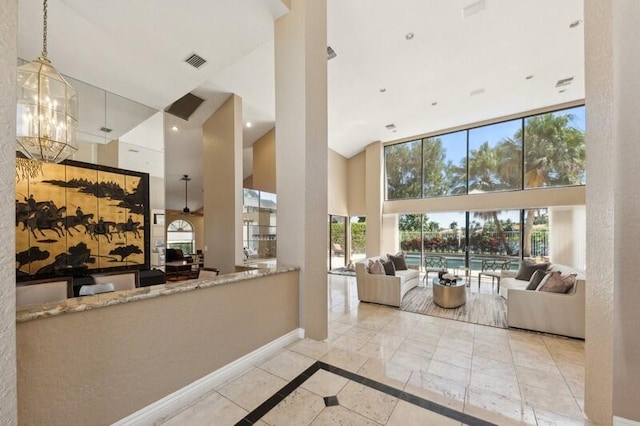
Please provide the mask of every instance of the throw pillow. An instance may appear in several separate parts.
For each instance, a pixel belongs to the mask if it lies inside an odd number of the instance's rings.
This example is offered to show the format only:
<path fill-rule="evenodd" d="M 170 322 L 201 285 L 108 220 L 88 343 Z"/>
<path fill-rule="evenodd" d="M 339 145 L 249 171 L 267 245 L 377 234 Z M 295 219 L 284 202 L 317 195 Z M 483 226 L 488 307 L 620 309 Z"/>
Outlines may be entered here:
<path fill-rule="evenodd" d="M 381 261 L 378 259 L 374 261 L 370 260 L 369 267 L 369 273 L 373 274 L 384 275 L 385 271 Z"/>
<path fill-rule="evenodd" d="M 544 271 L 540 270 L 536 270 L 532 275 L 528 285 L 525 290 L 533 290 L 535 291 L 538 287 L 540 283 L 545 277 L 546 273 Z"/>
<path fill-rule="evenodd" d="M 408 269 L 405 258 L 403 253 L 398 253 L 397 255 L 393 255 L 389 254 L 387 255 L 389 259 L 393 262 L 395 270 L 406 270 Z"/>
<path fill-rule="evenodd" d="M 395 276 L 395 268 L 393 262 L 389 260 L 390 261 L 382 262 L 382 263 L 385 273 L 390 276 Z"/>
<path fill-rule="evenodd" d="M 575 285 L 577 274 L 572 274 L 564 277 L 559 273 L 551 273 L 547 279 L 542 282 L 538 290 L 539 291 L 551 292 L 558 293 L 566 293 Z"/>
<path fill-rule="evenodd" d="M 519 270 L 515 278 L 519 280 L 530 281 L 531 277 L 536 270 L 541 270 L 546 271 L 549 265 L 548 263 L 535 263 L 525 261 L 521 262 Z"/>

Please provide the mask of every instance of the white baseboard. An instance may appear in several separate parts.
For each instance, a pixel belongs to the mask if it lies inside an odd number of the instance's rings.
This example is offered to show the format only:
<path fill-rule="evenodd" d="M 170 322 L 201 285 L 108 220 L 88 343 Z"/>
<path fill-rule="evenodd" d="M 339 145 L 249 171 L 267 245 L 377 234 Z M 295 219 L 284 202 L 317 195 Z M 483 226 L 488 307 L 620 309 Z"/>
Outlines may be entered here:
<path fill-rule="evenodd" d="M 271 356 L 294 341 L 304 338 L 304 329 L 299 328 L 287 334 L 222 367 L 206 376 L 199 379 L 171 394 L 137 411 L 113 424 L 115 426 L 126 426 L 133 425 L 140 426 L 153 425 L 175 414 L 204 396 L 212 392 L 223 383 L 238 375 Z"/>
<path fill-rule="evenodd" d="M 640 422 L 623 418 L 615 416 L 614 415 L 613 421 L 613 425 L 616 426 L 640 426 Z"/>

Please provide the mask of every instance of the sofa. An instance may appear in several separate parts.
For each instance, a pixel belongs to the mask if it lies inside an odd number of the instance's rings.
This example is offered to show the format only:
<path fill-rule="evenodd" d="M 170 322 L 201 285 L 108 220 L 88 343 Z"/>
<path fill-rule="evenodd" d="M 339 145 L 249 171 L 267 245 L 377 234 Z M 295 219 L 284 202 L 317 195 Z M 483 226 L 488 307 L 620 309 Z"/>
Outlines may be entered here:
<path fill-rule="evenodd" d="M 369 273 L 368 268 L 369 260 L 381 259 L 386 261 L 386 258 L 378 257 L 372 257 L 356 263 L 355 266 L 358 297 L 359 301 L 376 303 L 398 307 L 400 306 L 402 299 L 407 292 L 418 285 L 420 281 L 419 271 L 414 269 L 402 270 L 396 270 L 395 276 L 373 274 Z"/>
<path fill-rule="evenodd" d="M 515 279 L 517 271 L 502 271 L 500 283 L 500 295 L 507 300 L 507 320 L 508 326 L 518 328 L 584 339 L 585 335 L 585 277 L 584 273 L 568 266 L 556 264 L 551 264 L 547 271 L 559 271 L 562 275 L 577 274 L 576 284 L 566 294 L 526 290 L 529 281 Z"/>

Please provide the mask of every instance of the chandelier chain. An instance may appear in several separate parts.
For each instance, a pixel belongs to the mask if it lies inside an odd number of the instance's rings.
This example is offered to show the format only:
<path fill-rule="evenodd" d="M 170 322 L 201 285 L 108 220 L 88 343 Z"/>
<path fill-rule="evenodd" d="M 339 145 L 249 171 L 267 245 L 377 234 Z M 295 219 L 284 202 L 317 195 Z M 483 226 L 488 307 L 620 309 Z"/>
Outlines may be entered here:
<path fill-rule="evenodd" d="M 43 44 L 42 57 L 46 59 L 47 57 L 47 0 L 43 0 Z"/>

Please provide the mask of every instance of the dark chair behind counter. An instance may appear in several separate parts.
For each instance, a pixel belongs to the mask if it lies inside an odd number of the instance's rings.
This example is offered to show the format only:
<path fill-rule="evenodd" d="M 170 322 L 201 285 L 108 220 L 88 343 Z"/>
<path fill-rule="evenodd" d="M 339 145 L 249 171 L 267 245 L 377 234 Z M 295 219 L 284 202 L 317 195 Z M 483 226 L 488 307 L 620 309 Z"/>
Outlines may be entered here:
<path fill-rule="evenodd" d="M 192 260 L 191 256 L 184 256 L 183 252 L 181 249 L 169 248 L 166 251 L 166 262 L 185 261 L 190 263 Z"/>

